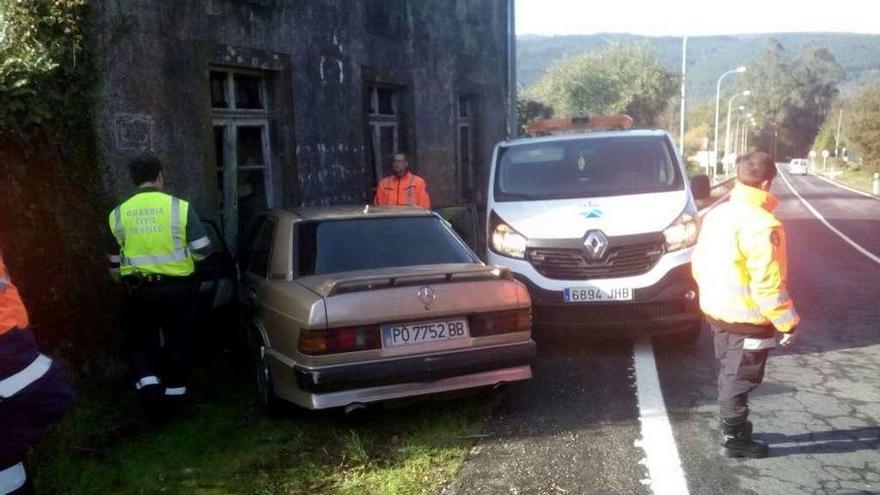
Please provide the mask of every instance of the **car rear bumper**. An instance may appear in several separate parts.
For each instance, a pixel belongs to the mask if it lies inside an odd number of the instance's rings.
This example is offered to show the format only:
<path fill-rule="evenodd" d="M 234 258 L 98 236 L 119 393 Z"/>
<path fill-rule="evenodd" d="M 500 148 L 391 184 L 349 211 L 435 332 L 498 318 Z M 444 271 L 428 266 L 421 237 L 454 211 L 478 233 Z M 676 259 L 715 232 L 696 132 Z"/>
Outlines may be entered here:
<path fill-rule="evenodd" d="M 680 332 L 701 321 L 702 315 L 699 309 L 697 286 L 691 275 L 690 263 L 675 268 L 654 285 L 647 287 L 634 289 L 632 301 L 608 303 L 563 303 L 563 291 L 547 291 L 532 284 L 524 277 L 516 277 L 527 286 L 532 297 L 533 309 L 533 325 L 536 331 L 543 329 L 558 329 L 587 332 L 597 336 L 631 336 Z M 689 299 L 688 295 L 697 296 Z"/>
<path fill-rule="evenodd" d="M 535 355 L 536 350 L 534 341 L 530 340 L 526 342 L 485 348 L 458 350 L 444 353 L 400 358 L 376 362 L 310 368 L 296 364 L 289 368 L 278 361 L 272 372 L 283 371 L 293 380 L 276 380 L 276 393 L 300 406 L 310 409 L 321 409 L 346 406 L 355 403 L 365 403 L 489 386 L 532 378 L 530 364 Z M 285 382 L 296 387 L 283 387 Z"/>

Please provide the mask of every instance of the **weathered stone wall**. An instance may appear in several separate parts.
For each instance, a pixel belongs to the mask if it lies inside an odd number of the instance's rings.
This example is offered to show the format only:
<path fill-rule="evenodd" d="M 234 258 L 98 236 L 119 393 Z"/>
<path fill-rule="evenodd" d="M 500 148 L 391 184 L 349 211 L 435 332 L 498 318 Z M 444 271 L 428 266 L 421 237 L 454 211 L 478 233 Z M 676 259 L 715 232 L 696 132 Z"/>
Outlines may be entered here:
<path fill-rule="evenodd" d="M 477 145 L 474 161 L 482 168 L 478 190 L 484 191 L 485 171 L 493 144 L 504 138 L 506 81 L 506 2 L 501 0 L 98 0 L 95 13 L 99 36 L 95 42 L 101 77 L 96 123 L 107 186 L 117 200 L 132 190 L 125 165 L 131 157 L 147 152 L 154 153 L 164 161 L 170 191 L 192 200 L 205 217 L 216 219 L 219 214 L 210 97 L 209 69 L 213 64 L 267 70 L 275 196 L 283 206 L 363 202 L 370 199 L 372 181 L 366 161 L 365 81 L 392 83 L 404 87 L 403 141 L 414 154 L 411 166 L 428 180 L 435 205 L 455 203 L 462 198 L 456 167 L 456 105 L 459 92 L 476 96 L 475 132 Z"/>

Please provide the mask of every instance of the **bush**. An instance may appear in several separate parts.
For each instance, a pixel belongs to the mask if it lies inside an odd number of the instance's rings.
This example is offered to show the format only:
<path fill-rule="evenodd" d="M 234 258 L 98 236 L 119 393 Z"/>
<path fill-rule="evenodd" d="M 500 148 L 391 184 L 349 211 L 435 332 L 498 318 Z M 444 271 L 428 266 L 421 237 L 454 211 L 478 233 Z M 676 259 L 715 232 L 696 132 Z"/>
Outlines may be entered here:
<path fill-rule="evenodd" d="M 852 109 L 847 128 L 847 134 L 855 149 L 864 159 L 869 168 L 874 171 L 880 171 L 880 85 L 865 88 L 857 95 L 852 103 Z"/>

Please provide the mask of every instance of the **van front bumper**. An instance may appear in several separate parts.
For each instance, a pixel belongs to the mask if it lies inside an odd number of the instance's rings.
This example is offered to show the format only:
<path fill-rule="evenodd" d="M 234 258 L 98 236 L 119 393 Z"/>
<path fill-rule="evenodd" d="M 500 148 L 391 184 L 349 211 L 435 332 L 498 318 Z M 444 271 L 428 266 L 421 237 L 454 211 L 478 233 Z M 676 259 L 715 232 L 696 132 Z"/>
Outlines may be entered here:
<path fill-rule="evenodd" d="M 604 336 L 633 336 L 647 334 L 675 333 L 691 329 L 701 321 L 702 316 L 699 307 L 697 286 L 692 277 L 690 263 L 675 267 L 653 285 L 633 289 L 633 301 L 602 303 L 564 303 L 563 290 L 549 290 L 539 287 L 526 277 L 516 273 L 516 278 L 528 287 L 533 303 L 533 326 L 538 333 L 541 329 L 587 330 L 592 334 Z"/>

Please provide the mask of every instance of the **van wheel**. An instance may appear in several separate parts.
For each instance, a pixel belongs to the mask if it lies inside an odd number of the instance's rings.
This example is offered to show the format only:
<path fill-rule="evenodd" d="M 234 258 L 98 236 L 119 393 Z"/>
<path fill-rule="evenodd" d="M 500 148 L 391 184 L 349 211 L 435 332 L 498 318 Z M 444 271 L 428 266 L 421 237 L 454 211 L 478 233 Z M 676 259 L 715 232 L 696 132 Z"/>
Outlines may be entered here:
<path fill-rule="evenodd" d="M 689 325 L 681 332 L 674 335 L 673 338 L 679 343 L 684 346 L 692 347 L 696 345 L 702 332 L 703 326 L 703 321 L 698 321 Z"/>
<path fill-rule="evenodd" d="M 280 415 L 283 408 L 283 401 L 275 393 L 272 378 L 265 346 L 261 336 L 254 331 L 252 347 L 254 357 L 253 361 L 256 381 L 256 386 L 257 404 L 260 410 L 269 417 L 276 417 Z"/>

